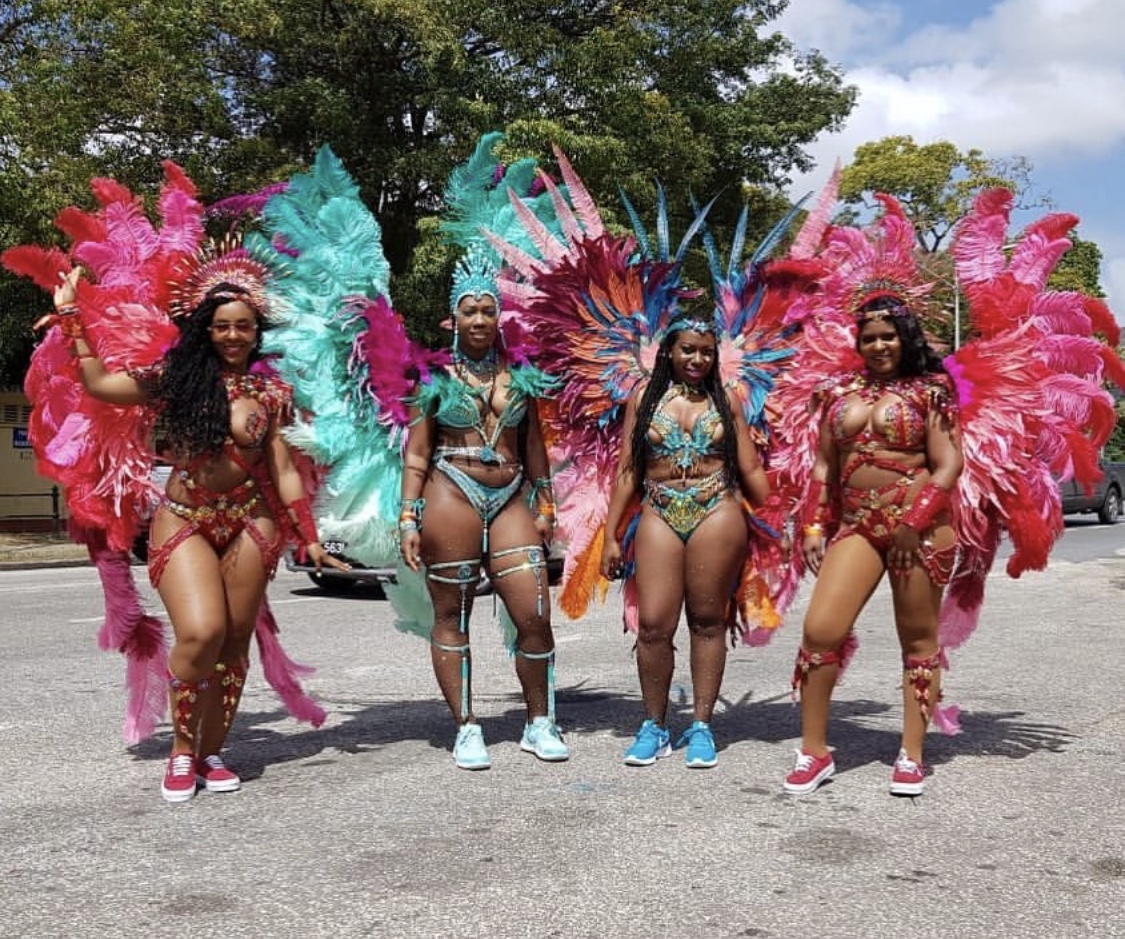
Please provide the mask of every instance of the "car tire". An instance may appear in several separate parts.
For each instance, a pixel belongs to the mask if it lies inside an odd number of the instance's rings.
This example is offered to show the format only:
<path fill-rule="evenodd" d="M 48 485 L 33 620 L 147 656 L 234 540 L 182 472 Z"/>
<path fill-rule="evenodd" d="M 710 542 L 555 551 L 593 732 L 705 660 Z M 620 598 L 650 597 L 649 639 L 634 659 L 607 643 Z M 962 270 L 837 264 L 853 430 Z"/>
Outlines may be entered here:
<path fill-rule="evenodd" d="M 1120 517 L 1122 508 L 1121 495 L 1118 489 L 1112 486 L 1108 490 L 1098 513 L 1100 521 L 1106 524 L 1115 524 Z"/>
<path fill-rule="evenodd" d="M 309 579 L 315 586 L 327 593 L 335 595 L 346 595 L 355 591 L 356 581 L 349 579 L 320 575 L 315 572 L 308 572 Z"/>

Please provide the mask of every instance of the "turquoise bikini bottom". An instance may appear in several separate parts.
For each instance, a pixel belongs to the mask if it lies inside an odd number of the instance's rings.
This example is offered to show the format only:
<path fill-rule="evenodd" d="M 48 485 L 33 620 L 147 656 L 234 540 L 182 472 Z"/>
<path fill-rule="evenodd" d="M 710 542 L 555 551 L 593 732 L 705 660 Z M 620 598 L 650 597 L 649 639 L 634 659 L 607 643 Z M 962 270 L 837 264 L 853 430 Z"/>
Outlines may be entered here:
<path fill-rule="evenodd" d="M 721 502 L 729 490 L 724 471 L 720 470 L 709 475 L 697 484 L 684 488 L 675 487 L 663 482 L 645 481 L 646 501 L 685 544 L 701 523 Z"/>

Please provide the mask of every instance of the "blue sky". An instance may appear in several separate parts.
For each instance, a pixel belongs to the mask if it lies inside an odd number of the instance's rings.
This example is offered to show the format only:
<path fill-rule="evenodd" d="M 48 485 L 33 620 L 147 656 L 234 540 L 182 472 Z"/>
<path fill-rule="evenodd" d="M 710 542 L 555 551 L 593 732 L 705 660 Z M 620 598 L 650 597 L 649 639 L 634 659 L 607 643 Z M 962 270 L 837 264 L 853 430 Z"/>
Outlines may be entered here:
<path fill-rule="evenodd" d="M 1034 189 L 1054 200 L 1054 208 L 1080 216 L 1080 237 L 1096 242 L 1103 252 L 1102 284 L 1119 321 L 1125 322 L 1125 50 L 1125 4 L 1120 0 L 794 0 L 775 26 L 802 49 L 817 48 L 846 71 L 847 80 L 859 88 L 859 100 L 842 133 L 822 136 L 810 149 L 819 169 L 796 183 L 794 193 L 821 187 L 837 157 L 847 164 L 859 144 L 897 134 L 910 135 L 920 144 L 946 139 L 963 151 L 978 147 L 989 158 L 1023 156 L 1031 162 Z M 1026 224 L 1030 217 L 1015 218 L 1013 228 Z"/>

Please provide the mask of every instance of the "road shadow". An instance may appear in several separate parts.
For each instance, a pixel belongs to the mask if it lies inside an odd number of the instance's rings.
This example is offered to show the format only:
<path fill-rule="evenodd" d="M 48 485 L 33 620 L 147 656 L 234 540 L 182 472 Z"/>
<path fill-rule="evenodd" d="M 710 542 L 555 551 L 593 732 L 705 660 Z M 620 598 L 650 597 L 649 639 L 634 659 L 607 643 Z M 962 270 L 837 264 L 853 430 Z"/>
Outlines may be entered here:
<path fill-rule="evenodd" d="M 321 730 L 304 725 L 294 734 L 290 715 L 283 707 L 267 710 L 244 709 L 237 716 L 227 745 L 242 778 L 255 779 L 270 765 L 321 758 L 334 761 L 328 754 L 358 754 L 409 741 L 423 741 L 437 751 L 450 750 L 455 726 L 435 687 L 433 700 L 406 699 L 382 701 L 356 707 L 353 699 L 337 702 L 322 698 L 325 707 L 338 706 L 342 713 L 339 721 Z M 961 711 L 962 735 L 948 736 L 932 731 L 927 738 L 926 763 L 937 766 L 959 756 L 999 756 L 1019 760 L 1041 751 L 1060 752 L 1080 736 L 1061 726 L 1029 720 L 1023 711 Z M 898 750 L 897 705 L 863 698 L 834 701 L 830 734 L 840 772 L 872 764 L 891 765 Z M 581 682 L 557 688 L 555 705 L 563 731 L 570 737 L 609 731 L 627 745 L 644 715 L 639 697 Z M 722 698 L 712 724 L 720 751 L 744 742 L 794 743 L 800 735 L 799 712 L 787 694 L 757 700 L 751 691 L 739 699 Z M 518 691 L 502 697 L 503 710 L 480 719 L 489 744 L 519 741 L 526 715 Z M 168 729 L 128 749 L 136 759 L 151 761 L 166 759 L 172 739 Z M 690 701 L 673 699 L 668 722 L 674 734 L 690 725 L 692 718 Z M 893 710 L 894 728 L 872 726 L 872 721 L 885 722 Z"/>

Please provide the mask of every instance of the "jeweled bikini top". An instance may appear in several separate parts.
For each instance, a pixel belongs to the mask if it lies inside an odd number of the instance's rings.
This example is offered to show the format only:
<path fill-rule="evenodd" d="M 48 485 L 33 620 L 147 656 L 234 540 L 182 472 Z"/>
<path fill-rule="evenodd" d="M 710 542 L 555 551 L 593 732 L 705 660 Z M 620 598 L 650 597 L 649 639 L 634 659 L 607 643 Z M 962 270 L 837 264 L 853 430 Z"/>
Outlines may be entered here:
<path fill-rule="evenodd" d="M 721 436 L 716 439 L 716 430 L 722 426 L 722 419 L 714 404 L 708 398 L 708 408 L 697 415 L 689 432 L 684 430 L 681 424 L 665 410 L 668 403 L 683 393 L 679 385 L 672 385 L 663 394 L 650 422 L 647 437 L 650 455 L 654 458 L 671 460 L 674 465 L 685 472 L 696 468 L 705 457 L 722 456 L 724 452 Z"/>
<path fill-rule="evenodd" d="M 948 379 L 936 374 L 879 381 L 861 372 L 851 380 L 832 389 L 827 415 L 833 439 L 839 446 L 850 447 L 867 443 L 886 450 L 917 452 L 925 449 L 927 416 L 932 408 L 946 409 L 949 393 Z M 861 415 L 865 425 L 849 433 L 849 425 L 853 425 Z"/>

